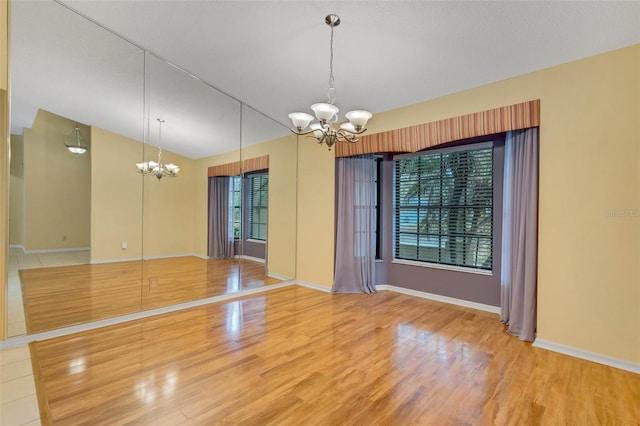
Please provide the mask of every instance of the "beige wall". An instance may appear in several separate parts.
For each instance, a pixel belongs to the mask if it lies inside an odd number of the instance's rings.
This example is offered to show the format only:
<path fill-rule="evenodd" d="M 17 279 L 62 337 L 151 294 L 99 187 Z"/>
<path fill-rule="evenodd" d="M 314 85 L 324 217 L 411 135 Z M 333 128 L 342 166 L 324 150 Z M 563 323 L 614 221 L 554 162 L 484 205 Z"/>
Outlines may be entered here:
<path fill-rule="evenodd" d="M 270 163 L 269 172 L 268 248 L 267 256 L 269 273 L 285 277 L 295 278 L 296 238 L 296 137 L 291 135 L 260 144 L 247 147 L 242 150 L 242 158 L 251 158 L 268 155 Z M 240 151 L 236 150 L 227 153 L 197 160 L 197 172 L 194 217 L 195 228 L 194 241 L 195 252 L 202 256 L 207 256 L 208 174 L 208 167 L 221 164 L 235 162 L 240 160 Z"/>
<path fill-rule="evenodd" d="M 91 262 L 103 262 L 117 260 L 175 256 L 193 254 L 193 202 L 195 195 L 195 161 L 163 149 L 162 162 L 179 164 L 181 171 L 177 178 L 164 178 L 159 181 L 152 175 L 143 176 L 137 173 L 136 163 L 146 160 L 157 160 L 157 148 L 97 127 L 92 127 L 92 181 Z M 127 242 L 127 249 L 122 249 L 122 242 Z"/>
<path fill-rule="evenodd" d="M 90 226 L 91 156 L 86 154 L 80 155 L 70 153 L 65 147 L 65 141 L 74 127 L 74 122 L 43 110 L 39 110 L 32 128 L 25 128 L 23 133 L 24 157 L 24 250 L 59 250 L 89 247 Z M 89 142 L 88 126 L 79 125 L 83 142 Z"/>
<path fill-rule="evenodd" d="M 315 142 L 305 137 L 298 137 L 298 188 L 297 279 L 302 281 L 331 288 L 333 280 L 335 196 L 335 176 L 334 172 L 335 160 L 334 151 L 328 151 L 324 145 L 320 146 Z"/>
<path fill-rule="evenodd" d="M 192 219 L 193 213 L 193 201 L 195 197 L 195 161 L 163 149 L 162 162 L 167 163 L 173 163 L 178 165 L 181 170 L 176 178 L 163 177 L 160 181 L 154 176 L 148 175 L 144 177 L 144 206 L 143 215 L 144 237 L 143 254 L 144 258 L 193 254 L 194 223 Z M 152 160 L 157 161 L 157 147 L 145 146 L 145 160 Z M 130 170 L 139 180 L 139 175 L 136 176 L 134 163 L 129 163 Z"/>
<path fill-rule="evenodd" d="M 540 157 L 538 303 L 538 338 L 548 341 L 636 363 L 640 360 L 640 44 L 631 47 L 562 65 L 377 115 L 370 121 L 369 132 L 377 132 L 470 113 L 535 99 L 541 99 Z M 311 154 L 300 148 L 298 275 L 300 279 L 325 284 L 329 281 L 326 271 L 332 271 L 331 243 L 324 240 L 333 235 L 333 196 L 323 194 L 333 183 L 319 184 L 320 179 L 332 180 L 334 173 L 334 163 L 323 158 L 317 145 Z"/>
<path fill-rule="evenodd" d="M 135 164 L 141 161 L 143 154 L 143 145 L 138 141 L 95 127 L 91 127 L 92 150 L 90 150 L 93 166 L 91 170 L 91 262 L 100 262 L 122 259 L 140 259 L 142 255 L 142 212 L 143 178 L 136 171 Z M 127 249 L 121 249 L 122 241 L 127 243 Z"/>
<path fill-rule="evenodd" d="M 24 176 L 23 159 L 24 155 L 23 148 L 23 139 L 22 135 L 11 135 L 10 140 L 10 150 L 11 154 L 10 165 L 10 179 L 9 186 L 10 190 L 9 211 L 9 245 L 23 246 L 24 240 Z"/>

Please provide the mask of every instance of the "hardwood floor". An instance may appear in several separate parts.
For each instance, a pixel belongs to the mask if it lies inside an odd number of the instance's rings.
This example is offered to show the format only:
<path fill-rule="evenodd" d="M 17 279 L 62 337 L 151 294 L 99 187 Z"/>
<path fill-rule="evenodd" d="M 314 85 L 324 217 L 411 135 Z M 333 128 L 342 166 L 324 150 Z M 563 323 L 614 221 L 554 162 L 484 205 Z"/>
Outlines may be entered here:
<path fill-rule="evenodd" d="M 155 308 L 264 286 L 282 281 L 264 276 L 264 264 L 245 260 L 207 260 L 195 257 L 177 257 L 173 258 L 101 264 L 88 264 L 19 270 L 27 332 L 33 333 Z"/>
<path fill-rule="evenodd" d="M 640 417 L 640 375 L 535 348 L 505 333 L 496 315 L 389 292 L 366 295 L 334 295 L 293 285 L 236 301 L 213 304 L 31 344 L 32 357 L 39 385 L 44 424 L 69 425 L 160 424 L 164 425 L 273 424 L 371 425 L 376 424 L 423 425 L 636 425 Z"/>

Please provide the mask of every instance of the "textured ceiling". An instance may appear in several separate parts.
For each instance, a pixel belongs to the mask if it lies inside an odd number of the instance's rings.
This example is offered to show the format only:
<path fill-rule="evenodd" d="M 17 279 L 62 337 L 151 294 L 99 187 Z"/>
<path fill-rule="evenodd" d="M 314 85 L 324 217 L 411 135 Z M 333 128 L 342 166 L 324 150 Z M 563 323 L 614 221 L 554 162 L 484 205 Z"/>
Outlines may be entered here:
<path fill-rule="evenodd" d="M 288 132 L 264 116 L 288 126 L 288 112 L 308 111 L 311 103 L 325 100 L 328 82 L 329 28 L 323 23 L 326 14 L 337 13 L 343 22 L 335 31 L 334 75 L 340 112 L 363 108 L 376 113 L 426 100 L 640 42 L 640 2 L 609 2 L 359 1 L 83 1 L 68 0 L 63 3 L 113 32 L 198 77 L 198 82 L 147 54 L 146 67 L 142 51 L 57 4 L 43 1 L 14 1 L 12 8 L 12 132 L 31 124 L 37 108 L 43 108 L 87 124 L 94 124 L 139 139 L 145 130 L 140 117 L 145 116 L 152 127 L 157 115 L 166 119 L 166 148 L 195 159 L 235 148 L 241 136 L 245 145 Z M 244 109 L 243 135 L 239 135 L 239 105 L 201 82 L 217 88 L 253 109 Z M 157 128 L 148 127 L 146 140 L 152 141 Z M 140 99 L 147 99 L 144 111 Z"/>

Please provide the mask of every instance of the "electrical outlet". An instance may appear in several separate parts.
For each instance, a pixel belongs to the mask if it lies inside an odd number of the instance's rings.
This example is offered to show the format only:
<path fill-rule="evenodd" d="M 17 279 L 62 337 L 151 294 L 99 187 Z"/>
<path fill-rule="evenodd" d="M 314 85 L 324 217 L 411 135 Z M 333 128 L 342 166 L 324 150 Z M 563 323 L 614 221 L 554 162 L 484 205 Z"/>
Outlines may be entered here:
<path fill-rule="evenodd" d="M 63 235 L 62 238 L 63 241 L 66 241 L 67 240 L 67 236 L 65 235 Z"/>
<path fill-rule="evenodd" d="M 125 240 L 123 243 L 122 241 L 121 248 L 124 250 L 128 249 L 127 248 L 127 243 Z"/>

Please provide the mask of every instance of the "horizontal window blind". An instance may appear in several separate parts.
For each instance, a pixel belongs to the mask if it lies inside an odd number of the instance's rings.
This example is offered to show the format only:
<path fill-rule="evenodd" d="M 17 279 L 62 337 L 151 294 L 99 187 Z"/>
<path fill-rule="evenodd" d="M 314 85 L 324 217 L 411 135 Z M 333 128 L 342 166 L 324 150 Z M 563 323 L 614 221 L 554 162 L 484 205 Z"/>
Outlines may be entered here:
<path fill-rule="evenodd" d="M 420 155 L 404 156 L 395 159 L 395 258 L 488 270 L 492 270 L 493 214 L 493 147 L 484 147 L 471 149 L 425 153 Z"/>
<path fill-rule="evenodd" d="M 259 240 L 267 240 L 267 225 L 268 203 L 268 174 L 256 174 L 250 176 L 250 199 L 249 222 L 249 238 Z"/>
<path fill-rule="evenodd" d="M 233 219 L 234 239 L 241 239 L 242 235 L 242 180 L 241 176 L 234 176 L 232 181 L 233 185 Z"/>

